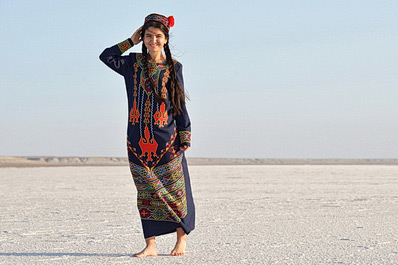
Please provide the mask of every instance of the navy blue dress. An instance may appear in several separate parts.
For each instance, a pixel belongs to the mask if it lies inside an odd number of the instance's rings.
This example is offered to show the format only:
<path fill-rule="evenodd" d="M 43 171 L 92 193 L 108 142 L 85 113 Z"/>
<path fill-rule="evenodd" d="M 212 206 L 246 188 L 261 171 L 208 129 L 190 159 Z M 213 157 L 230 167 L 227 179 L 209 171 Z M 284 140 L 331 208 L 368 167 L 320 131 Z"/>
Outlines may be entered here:
<path fill-rule="evenodd" d="M 188 234 L 195 228 L 195 209 L 193 201 L 188 170 L 184 152 L 180 150 L 180 145 L 190 145 L 191 137 L 191 125 L 185 104 L 182 104 L 182 113 L 178 115 L 172 115 L 171 104 L 168 93 L 168 88 L 170 84 L 170 71 L 168 63 L 151 63 L 149 69 L 149 75 L 159 94 L 166 102 L 159 103 L 156 99 L 152 90 L 147 84 L 143 72 L 143 55 L 135 52 L 125 56 L 121 55 L 133 46 L 131 39 L 127 40 L 104 50 L 100 56 L 100 60 L 113 70 L 120 74 L 124 77 L 127 92 L 129 115 L 127 138 L 128 155 L 131 173 L 137 190 L 137 204 L 142 223 L 144 238 L 175 232 L 179 226 Z M 182 64 L 174 60 L 174 66 L 178 83 L 183 88 Z"/>

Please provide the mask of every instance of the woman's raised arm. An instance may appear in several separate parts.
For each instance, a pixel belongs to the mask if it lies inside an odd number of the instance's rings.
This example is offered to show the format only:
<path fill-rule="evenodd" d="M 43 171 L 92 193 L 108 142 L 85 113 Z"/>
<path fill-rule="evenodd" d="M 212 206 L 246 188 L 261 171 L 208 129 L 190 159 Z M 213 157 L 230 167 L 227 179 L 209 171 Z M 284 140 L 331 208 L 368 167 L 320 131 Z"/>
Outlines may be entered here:
<path fill-rule="evenodd" d="M 129 39 L 128 39 L 113 46 L 105 49 L 99 56 L 100 60 L 113 70 L 122 75 L 124 75 L 128 66 L 126 62 L 126 61 L 128 57 L 124 56 L 122 56 L 123 53 L 129 49 L 134 46 L 134 44 L 130 37 Z"/>

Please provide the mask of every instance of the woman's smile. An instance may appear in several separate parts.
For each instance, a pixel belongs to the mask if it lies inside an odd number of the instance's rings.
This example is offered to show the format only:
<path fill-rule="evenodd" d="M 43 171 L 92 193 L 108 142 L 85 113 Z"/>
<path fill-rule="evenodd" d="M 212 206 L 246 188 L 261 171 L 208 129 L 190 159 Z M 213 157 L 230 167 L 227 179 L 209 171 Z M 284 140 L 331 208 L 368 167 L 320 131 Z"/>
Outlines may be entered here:
<path fill-rule="evenodd" d="M 144 43 L 147 48 L 149 51 L 149 53 L 154 53 L 161 52 L 165 43 L 167 42 L 167 40 L 163 32 L 158 28 L 153 27 L 149 27 L 146 31 L 144 37 Z"/>

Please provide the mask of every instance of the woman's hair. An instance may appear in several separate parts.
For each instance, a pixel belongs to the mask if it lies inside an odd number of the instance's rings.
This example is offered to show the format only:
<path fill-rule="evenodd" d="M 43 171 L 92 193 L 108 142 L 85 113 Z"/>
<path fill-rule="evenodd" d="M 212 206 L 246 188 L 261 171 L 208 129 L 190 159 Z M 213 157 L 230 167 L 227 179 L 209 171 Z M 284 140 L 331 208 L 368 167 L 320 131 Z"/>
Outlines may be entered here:
<path fill-rule="evenodd" d="M 150 21 L 144 24 L 141 34 L 141 39 L 144 40 L 145 32 L 149 27 L 153 27 L 158 28 L 163 32 L 168 42 L 163 46 L 166 56 L 166 62 L 170 70 L 170 85 L 168 89 L 173 114 L 177 115 L 182 113 L 182 104 L 180 103 L 185 103 L 185 94 L 183 89 L 177 80 L 174 64 L 168 43 L 169 43 L 169 33 L 166 27 L 162 24 L 158 22 L 154 21 Z M 142 48 L 144 74 L 145 78 L 153 92 L 157 101 L 160 103 L 166 101 L 159 94 L 159 92 L 156 88 L 152 80 L 149 76 L 149 65 L 150 55 L 143 41 Z"/>

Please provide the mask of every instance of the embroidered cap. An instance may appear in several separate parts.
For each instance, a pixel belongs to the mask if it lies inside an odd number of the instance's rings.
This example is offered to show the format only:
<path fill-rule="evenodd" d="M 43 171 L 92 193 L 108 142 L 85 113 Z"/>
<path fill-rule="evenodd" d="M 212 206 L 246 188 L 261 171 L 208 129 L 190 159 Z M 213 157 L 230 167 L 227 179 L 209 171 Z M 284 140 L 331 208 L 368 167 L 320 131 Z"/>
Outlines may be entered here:
<path fill-rule="evenodd" d="M 169 29 L 174 26 L 174 17 L 172 16 L 166 17 L 162 15 L 153 13 L 153 14 L 148 15 L 145 19 L 145 20 L 144 24 L 150 21 L 154 21 L 162 23 L 167 29 L 167 30 L 171 30 Z"/>

